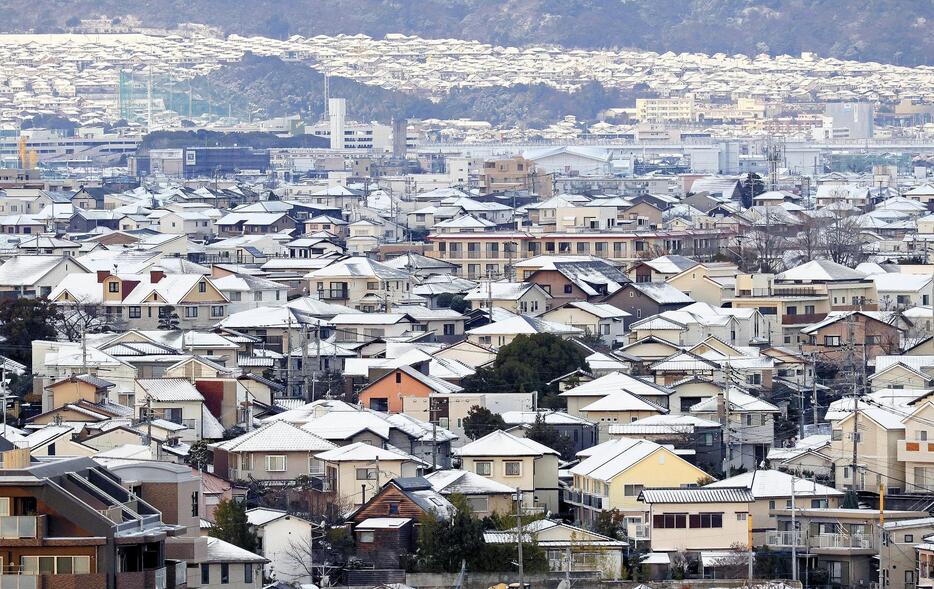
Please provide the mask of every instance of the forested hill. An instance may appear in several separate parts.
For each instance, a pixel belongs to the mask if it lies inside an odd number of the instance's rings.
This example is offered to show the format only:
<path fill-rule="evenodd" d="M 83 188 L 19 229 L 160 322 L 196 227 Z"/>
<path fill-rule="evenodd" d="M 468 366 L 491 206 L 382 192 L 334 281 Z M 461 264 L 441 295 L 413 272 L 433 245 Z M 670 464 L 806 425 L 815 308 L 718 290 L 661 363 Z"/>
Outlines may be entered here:
<path fill-rule="evenodd" d="M 219 26 L 228 33 L 259 34 L 282 38 L 292 34 L 311 36 L 319 34 L 362 33 L 377 37 L 392 33 L 472 39 L 503 45 L 550 43 L 587 48 L 628 47 L 658 51 L 793 54 L 809 50 L 823 56 L 914 65 L 934 63 L 934 3 L 929 0 L 462 0 L 140 0 L 131 3 L 124 0 L 3 0 L 0 4 L 0 30 L 10 32 L 63 30 L 76 19 L 99 15 L 115 16 L 133 14 L 152 26 L 170 26 L 180 22 L 198 22 Z"/>

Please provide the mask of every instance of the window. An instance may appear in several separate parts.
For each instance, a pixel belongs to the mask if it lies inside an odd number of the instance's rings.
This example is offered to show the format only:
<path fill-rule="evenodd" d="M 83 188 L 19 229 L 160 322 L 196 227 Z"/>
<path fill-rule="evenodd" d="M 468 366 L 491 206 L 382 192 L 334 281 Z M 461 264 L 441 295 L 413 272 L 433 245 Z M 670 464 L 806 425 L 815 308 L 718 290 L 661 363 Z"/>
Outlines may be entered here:
<path fill-rule="evenodd" d="M 120 283 L 117 281 L 112 281 L 108 283 L 108 291 L 111 293 L 119 293 L 120 291 Z"/>
<path fill-rule="evenodd" d="M 475 462 L 475 471 L 478 475 L 487 477 L 492 476 L 492 462 Z"/>
<path fill-rule="evenodd" d="M 244 575 L 244 584 L 253 584 L 253 568 L 251 564 L 247 563 L 243 565 Z"/>
<path fill-rule="evenodd" d="M 137 306 L 130 306 L 128 312 L 128 316 L 130 319 L 139 318 L 141 317 L 141 307 Z"/>
<path fill-rule="evenodd" d="M 881 345 L 881 335 L 866 335 L 865 338 L 865 345 Z"/>
<path fill-rule="evenodd" d="M 355 468 L 355 474 L 356 480 L 360 481 L 371 480 L 377 480 L 377 472 L 375 468 Z"/>
<path fill-rule="evenodd" d="M 645 485 L 630 484 L 626 484 L 624 487 L 624 496 L 631 497 L 638 497 L 642 491 Z"/>
<path fill-rule="evenodd" d="M 399 515 L 399 502 L 387 502 L 387 511 L 389 515 Z"/>
<path fill-rule="evenodd" d="M 199 293 L 205 293 L 207 289 L 207 286 L 205 281 L 201 281 L 200 283 L 199 281 L 198 289 Z"/>
<path fill-rule="evenodd" d="M 736 520 L 739 521 L 746 521 L 747 519 L 747 515 L 749 515 L 745 512 L 737 512 L 736 515 Z"/>
<path fill-rule="evenodd" d="M 198 316 L 198 307 L 194 307 L 188 306 L 189 307 L 185 307 L 185 314 L 186 318 L 197 318 Z"/>
<path fill-rule="evenodd" d="M 913 538 L 913 534 L 905 534 L 903 540 L 904 543 L 912 543 L 914 542 Z"/>
<path fill-rule="evenodd" d="M 90 574 L 90 557 L 86 556 L 22 556 L 21 561 L 23 569 L 22 573 L 28 575 L 45 574 Z"/>
<path fill-rule="evenodd" d="M 191 513 L 192 517 L 199 517 L 199 491 L 194 491 L 191 495 Z"/>
<path fill-rule="evenodd" d="M 768 505 L 768 506 L 770 510 L 775 509 L 776 505 L 776 504 L 775 500 L 769 500 Z"/>
<path fill-rule="evenodd" d="M 375 539 L 374 536 L 374 531 L 370 530 L 366 530 L 364 531 L 360 531 L 358 536 L 360 543 L 373 543 Z"/>
<path fill-rule="evenodd" d="M 395 380 L 396 384 L 401 384 L 402 380 L 402 373 L 398 371 L 395 374 Z"/>
<path fill-rule="evenodd" d="M 224 307 L 220 305 L 212 305 L 211 308 L 211 315 L 213 318 L 222 317 L 224 316 Z"/>
<path fill-rule="evenodd" d="M 367 282 L 367 290 L 371 290 L 371 291 L 380 289 L 379 288 L 379 283 L 377 282 Z"/>
<path fill-rule="evenodd" d="M 473 513 L 485 513 L 489 511 L 489 501 L 488 497 L 481 496 L 479 497 L 468 497 L 467 502 L 470 508 Z"/>
<path fill-rule="evenodd" d="M 521 462 L 517 461 L 506 461 L 504 464 L 504 476 L 516 477 L 521 476 Z"/>
<path fill-rule="evenodd" d="M 722 528 L 722 513 L 700 513 L 690 515 L 690 528 Z"/>
<path fill-rule="evenodd" d="M 565 284 L 564 287 L 564 293 L 567 294 L 571 294 L 573 290 L 573 288 L 571 284 Z"/>
<path fill-rule="evenodd" d="M 266 456 L 266 472 L 284 472 L 286 469 L 286 455 L 272 455 L 270 456 Z"/>
<path fill-rule="evenodd" d="M 827 508 L 827 503 L 825 499 L 811 499 L 811 508 L 816 509 Z"/>
<path fill-rule="evenodd" d="M 653 527 L 663 529 L 687 528 L 687 514 L 681 513 L 673 513 L 671 514 L 658 514 L 653 516 Z"/>
<path fill-rule="evenodd" d="M 835 441 L 841 441 L 843 438 L 843 433 L 841 429 L 833 429 L 832 432 L 832 440 Z"/>
<path fill-rule="evenodd" d="M 210 584 L 210 564 L 202 563 L 201 566 L 201 584 L 204 585 Z"/>
<path fill-rule="evenodd" d="M 841 344 L 841 336 L 824 336 L 824 346 L 831 347 L 839 347 Z"/>
<path fill-rule="evenodd" d="M 249 471 L 253 469 L 253 458 L 252 454 L 248 453 L 244 453 L 240 455 L 241 470 Z"/>
<path fill-rule="evenodd" d="M 229 584 L 229 563 L 221 563 L 221 584 Z"/>
<path fill-rule="evenodd" d="M 451 323 L 445 323 L 443 326 L 443 334 L 446 336 L 454 335 L 455 333 L 455 324 Z"/>

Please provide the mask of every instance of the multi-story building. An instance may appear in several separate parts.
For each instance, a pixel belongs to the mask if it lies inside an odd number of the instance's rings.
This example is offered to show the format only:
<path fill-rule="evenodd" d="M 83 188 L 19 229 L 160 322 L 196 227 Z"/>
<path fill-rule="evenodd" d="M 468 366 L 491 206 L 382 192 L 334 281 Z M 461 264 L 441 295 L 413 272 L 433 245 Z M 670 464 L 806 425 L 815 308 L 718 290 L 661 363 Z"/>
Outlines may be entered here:
<path fill-rule="evenodd" d="M 28 450 L 17 449 L 2 439 L 3 468 L 0 472 L 0 546 L 3 552 L 3 569 L 0 578 L 4 586 L 19 589 L 78 587 L 86 589 L 116 589 L 124 587 L 143 589 L 186 588 L 186 562 L 166 560 L 166 540 L 184 533 L 186 527 L 164 523 L 159 511 L 123 486 L 121 479 L 89 458 L 52 458 L 30 463 Z"/>
<path fill-rule="evenodd" d="M 431 233 L 427 239 L 431 248 L 426 254 L 458 265 L 460 275 L 478 277 L 490 274 L 497 276 L 511 276 L 513 265 L 519 261 L 541 255 L 580 256 L 595 256 L 617 262 L 630 262 L 649 256 L 677 253 L 699 260 L 712 259 L 726 242 L 729 234 L 717 229 L 678 231 L 603 231 L 564 233 L 537 233 L 520 231 Z"/>

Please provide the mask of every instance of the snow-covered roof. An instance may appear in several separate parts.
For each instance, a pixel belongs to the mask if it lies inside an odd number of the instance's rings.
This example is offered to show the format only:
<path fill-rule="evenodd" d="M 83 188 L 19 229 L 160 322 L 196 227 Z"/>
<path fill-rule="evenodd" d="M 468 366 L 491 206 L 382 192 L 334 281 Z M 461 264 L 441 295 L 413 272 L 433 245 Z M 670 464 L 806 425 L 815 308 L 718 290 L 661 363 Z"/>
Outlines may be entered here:
<path fill-rule="evenodd" d="M 328 441 L 296 426 L 288 422 L 279 420 L 266 424 L 255 430 L 247 432 L 233 439 L 215 444 L 214 447 L 231 452 L 273 452 L 277 451 L 286 452 L 319 452 L 334 449 L 335 445 Z"/>

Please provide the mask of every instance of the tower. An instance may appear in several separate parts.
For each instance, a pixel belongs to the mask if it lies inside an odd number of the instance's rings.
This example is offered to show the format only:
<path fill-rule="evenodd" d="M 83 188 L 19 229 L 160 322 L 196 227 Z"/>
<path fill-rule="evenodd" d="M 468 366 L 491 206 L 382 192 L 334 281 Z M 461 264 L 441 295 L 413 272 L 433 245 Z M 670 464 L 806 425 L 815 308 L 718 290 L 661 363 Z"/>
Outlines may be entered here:
<path fill-rule="evenodd" d="M 344 137 L 346 109 L 346 100 L 342 98 L 332 98 L 328 100 L 328 111 L 330 126 L 330 149 L 344 149 Z"/>

